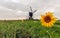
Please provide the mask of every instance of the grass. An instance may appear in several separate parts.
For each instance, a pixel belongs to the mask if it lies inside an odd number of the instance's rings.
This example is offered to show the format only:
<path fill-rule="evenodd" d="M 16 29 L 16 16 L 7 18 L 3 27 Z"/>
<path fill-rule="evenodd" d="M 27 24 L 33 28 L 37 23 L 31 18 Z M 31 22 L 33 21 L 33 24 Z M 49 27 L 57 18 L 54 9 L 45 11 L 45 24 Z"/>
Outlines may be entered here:
<path fill-rule="evenodd" d="M 12 20 L 8 21 L 4 20 L 5 21 L 1 20 L 0 23 L 0 38 L 4 37 L 9 38 L 16 38 L 16 34 L 18 34 L 16 33 L 21 34 L 17 37 L 24 38 L 60 38 L 60 21 L 57 21 L 52 28 L 47 28 L 42 26 L 39 20 L 23 20 L 25 21 L 18 20 L 14 20 L 10 21 Z"/>

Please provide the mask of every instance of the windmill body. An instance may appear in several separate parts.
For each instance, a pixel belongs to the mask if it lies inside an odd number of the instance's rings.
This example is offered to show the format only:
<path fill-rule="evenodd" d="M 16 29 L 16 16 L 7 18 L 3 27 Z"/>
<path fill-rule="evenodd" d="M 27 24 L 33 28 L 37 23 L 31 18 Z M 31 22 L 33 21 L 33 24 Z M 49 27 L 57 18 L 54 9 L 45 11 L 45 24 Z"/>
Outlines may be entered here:
<path fill-rule="evenodd" d="M 29 19 L 34 19 L 32 18 L 33 14 L 32 12 L 31 12 L 29 12 Z"/>
<path fill-rule="evenodd" d="M 33 19 L 33 13 L 37 12 L 36 11 L 35 9 L 34 12 L 30 6 L 31 13 L 30 11 L 29 14 L 29 19 Z"/>

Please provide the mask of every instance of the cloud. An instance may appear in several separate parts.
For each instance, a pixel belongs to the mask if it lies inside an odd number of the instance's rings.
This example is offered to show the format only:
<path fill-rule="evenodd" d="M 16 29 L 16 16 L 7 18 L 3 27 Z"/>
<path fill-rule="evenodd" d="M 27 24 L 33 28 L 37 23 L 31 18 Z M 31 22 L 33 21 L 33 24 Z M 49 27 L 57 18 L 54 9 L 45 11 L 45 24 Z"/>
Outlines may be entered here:
<path fill-rule="evenodd" d="M 60 0 L 0 0 L 0 18 L 13 18 L 26 17 L 28 18 L 28 14 L 30 10 L 29 6 L 30 8 L 30 6 L 34 9 L 32 10 L 37 10 L 37 12 L 35 12 L 33 18 L 39 18 L 40 20 L 40 16 L 43 12 L 44 13 L 48 11 L 53 11 L 55 16 L 59 18 L 57 19 L 60 19 L 60 14 L 59 16 L 60 12 Z"/>

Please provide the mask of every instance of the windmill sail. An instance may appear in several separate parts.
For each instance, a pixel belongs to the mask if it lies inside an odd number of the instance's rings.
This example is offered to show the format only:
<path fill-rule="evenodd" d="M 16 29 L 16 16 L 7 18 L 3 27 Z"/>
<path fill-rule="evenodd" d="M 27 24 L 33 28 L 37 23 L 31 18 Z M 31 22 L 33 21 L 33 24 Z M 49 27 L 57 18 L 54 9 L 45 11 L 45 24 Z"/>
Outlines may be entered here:
<path fill-rule="evenodd" d="M 33 11 L 31 5 L 30 7 L 31 13 Z"/>
<path fill-rule="evenodd" d="M 34 10 L 33 13 L 34 13 L 38 10 Z"/>

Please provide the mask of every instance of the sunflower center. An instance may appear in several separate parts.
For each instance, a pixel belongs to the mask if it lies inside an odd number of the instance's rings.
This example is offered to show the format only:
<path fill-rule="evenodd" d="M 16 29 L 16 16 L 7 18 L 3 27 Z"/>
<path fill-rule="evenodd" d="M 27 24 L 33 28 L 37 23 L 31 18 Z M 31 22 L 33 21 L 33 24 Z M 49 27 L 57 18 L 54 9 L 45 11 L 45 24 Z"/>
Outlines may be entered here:
<path fill-rule="evenodd" d="M 46 23 L 49 23 L 51 20 L 52 19 L 48 16 L 47 16 L 44 18 Z"/>

